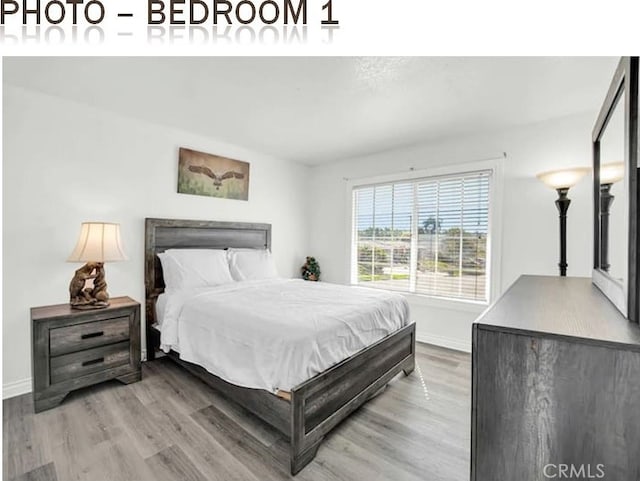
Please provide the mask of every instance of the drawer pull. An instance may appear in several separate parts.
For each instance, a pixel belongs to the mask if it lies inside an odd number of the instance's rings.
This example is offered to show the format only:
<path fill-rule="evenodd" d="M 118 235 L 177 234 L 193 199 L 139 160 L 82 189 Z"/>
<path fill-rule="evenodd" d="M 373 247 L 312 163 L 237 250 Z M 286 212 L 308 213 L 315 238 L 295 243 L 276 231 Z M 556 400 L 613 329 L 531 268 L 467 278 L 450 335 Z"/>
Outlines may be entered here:
<path fill-rule="evenodd" d="M 104 357 L 101 357 L 93 360 L 87 361 L 82 362 L 82 367 L 87 366 L 104 362 Z"/>
<path fill-rule="evenodd" d="M 81 335 L 81 339 L 88 339 L 102 336 L 105 333 L 102 331 L 98 331 L 100 332 L 95 332 Z"/>

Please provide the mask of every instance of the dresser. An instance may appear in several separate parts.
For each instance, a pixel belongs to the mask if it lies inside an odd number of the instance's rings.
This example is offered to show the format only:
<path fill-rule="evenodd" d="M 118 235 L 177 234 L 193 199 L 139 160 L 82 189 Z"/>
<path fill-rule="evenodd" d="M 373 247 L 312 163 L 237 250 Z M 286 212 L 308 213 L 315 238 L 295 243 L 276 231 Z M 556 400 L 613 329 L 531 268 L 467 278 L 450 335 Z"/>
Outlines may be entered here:
<path fill-rule="evenodd" d="M 473 325 L 472 374 L 471 481 L 517 480 L 522 481 L 541 481 L 547 479 L 604 479 L 608 481 L 640 481 L 640 326 L 626 320 L 587 278 L 523 276 Z"/>
<path fill-rule="evenodd" d="M 141 380 L 140 323 L 140 304 L 129 297 L 118 297 L 110 300 L 110 307 L 97 310 L 76 310 L 65 304 L 31 308 L 32 362 L 32 389 L 35 413 L 57 406 L 70 391 L 112 379 L 117 379 L 125 384 Z"/>

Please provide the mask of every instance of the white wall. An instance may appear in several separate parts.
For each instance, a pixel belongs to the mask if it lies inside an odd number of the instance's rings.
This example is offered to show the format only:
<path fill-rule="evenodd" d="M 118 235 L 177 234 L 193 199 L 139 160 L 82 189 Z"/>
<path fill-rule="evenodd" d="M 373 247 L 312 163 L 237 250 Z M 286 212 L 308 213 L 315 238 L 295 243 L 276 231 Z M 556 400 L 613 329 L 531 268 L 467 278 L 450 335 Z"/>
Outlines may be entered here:
<path fill-rule="evenodd" d="M 144 303 L 143 255 L 144 217 L 225 220 L 272 223 L 273 250 L 280 273 L 286 276 L 298 275 L 308 244 L 306 205 L 309 168 L 215 141 L 215 131 L 207 138 L 113 114 L 61 99 L 4 84 L 3 151 L 3 393 L 5 397 L 30 390 L 29 307 L 68 302 L 68 283 L 78 265 L 64 262 L 76 243 L 81 222 L 90 220 L 120 222 L 128 262 L 106 264 L 110 296 L 128 295 Z M 249 202 L 176 194 L 178 151 L 183 146 L 251 162 Z"/>
<path fill-rule="evenodd" d="M 3 217 L 3 395 L 16 394 L 30 388 L 29 306 L 66 302 L 68 283 L 77 265 L 64 262 L 75 243 L 82 220 L 103 220 L 121 223 L 124 243 L 130 261 L 106 265 L 111 296 L 129 295 L 143 302 L 143 218 L 148 217 L 186 218 L 269 222 L 273 224 L 273 249 L 281 274 L 295 276 L 305 255 L 316 255 L 326 281 L 347 283 L 348 237 L 346 178 L 360 178 L 490 158 L 507 151 L 504 172 L 503 228 L 500 277 L 502 290 L 523 273 L 557 275 L 558 233 L 555 193 L 534 178 L 538 171 L 591 163 L 590 132 L 596 113 L 572 117 L 488 134 L 476 135 L 391 151 L 312 168 L 274 158 L 216 141 L 214 132 L 208 138 L 137 120 L 4 84 Z M 182 145 L 251 162 L 250 200 L 246 202 L 176 194 L 177 150 Z M 470 349 L 471 324 L 482 308 L 412 297 L 410 301 L 420 339 L 460 349 Z M 590 179 L 586 178 L 569 192 L 573 202 L 569 211 L 568 242 L 569 276 L 590 276 L 592 253 L 591 223 L 592 207 Z"/>
<path fill-rule="evenodd" d="M 312 171 L 312 197 L 316 200 L 310 205 L 311 231 L 311 254 L 317 258 L 321 266 L 324 280 L 341 283 L 349 283 L 346 266 L 349 261 L 348 242 L 350 235 L 348 217 L 346 178 L 351 179 L 395 173 L 399 172 L 497 157 L 505 151 L 504 173 L 501 268 L 500 274 L 502 291 L 522 274 L 557 275 L 559 248 L 558 214 L 554 202 L 557 194 L 535 178 L 537 173 L 558 168 L 591 164 L 591 131 L 595 118 L 593 113 L 530 125 L 503 131 L 446 140 L 436 143 L 380 153 L 333 164 L 315 167 Z M 459 303 L 449 303 L 411 296 L 410 301 L 413 317 L 417 323 L 418 339 L 461 349 L 470 350 L 471 324 L 483 308 Z M 568 276 L 590 276 L 592 263 L 592 199 L 591 180 L 588 176 L 570 191 L 571 204 L 568 223 Z"/>

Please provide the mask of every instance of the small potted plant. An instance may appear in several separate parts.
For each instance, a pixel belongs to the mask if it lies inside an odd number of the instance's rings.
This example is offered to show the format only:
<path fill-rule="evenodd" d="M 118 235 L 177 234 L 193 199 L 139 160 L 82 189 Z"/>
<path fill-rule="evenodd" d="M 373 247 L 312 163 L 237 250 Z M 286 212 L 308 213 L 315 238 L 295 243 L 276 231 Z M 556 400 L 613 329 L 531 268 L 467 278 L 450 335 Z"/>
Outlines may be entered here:
<path fill-rule="evenodd" d="M 304 280 L 313 281 L 318 281 L 321 273 L 320 268 L 318 263 L 314 257 L 306 257 L 306 263 L 302 266 L 301 270 L 302 272 L 302 276 Z"/>

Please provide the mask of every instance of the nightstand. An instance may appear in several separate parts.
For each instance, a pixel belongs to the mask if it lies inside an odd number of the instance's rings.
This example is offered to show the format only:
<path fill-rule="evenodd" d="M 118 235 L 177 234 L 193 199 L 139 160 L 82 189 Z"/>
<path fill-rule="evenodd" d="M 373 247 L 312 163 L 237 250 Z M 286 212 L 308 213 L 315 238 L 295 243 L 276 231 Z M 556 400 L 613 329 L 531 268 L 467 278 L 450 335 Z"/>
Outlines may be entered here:
<path fill-rule="evenodd" d="M 36 413 L 51 408 L 59 404 L 70 391 L 112 379 L 117 379 L 126 384 L 141 380 L 140 315 L 140 304 L 129 297 L 111 298 L 109 307 L 96 310 L 76 310 L 65 304 L 31 308 L 32 360 L 32 380 L 34 407 Z"/>

